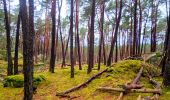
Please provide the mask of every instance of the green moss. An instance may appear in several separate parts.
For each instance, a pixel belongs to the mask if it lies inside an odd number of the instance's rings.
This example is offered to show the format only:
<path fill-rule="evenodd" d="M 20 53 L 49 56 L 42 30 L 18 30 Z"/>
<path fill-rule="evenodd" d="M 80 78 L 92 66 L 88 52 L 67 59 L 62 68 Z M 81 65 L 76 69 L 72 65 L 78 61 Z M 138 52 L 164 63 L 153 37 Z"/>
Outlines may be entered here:
<path fill-rule="evenodd" d="M 156 55 L 157 57 L 161 57 L 163 55 L 159 52 L 157 52 Z"/>
<path fill-rule="evenodd" d="M 71 96 L 81 96 L 75 99 L 80 100 L 115 100 L 119 96 L 119 92 L 109 93 L 102 92 L 98 91 L 96 91 L 96 88 L 104 86 L 117 88 L 122 86 L 122 85 L 126 83 L 130 83 L 134 78 L 138 72 L 141 66 L 142 61 L 134 60 L 128 60 L 124 61 L 121 61 L 116 64 L 113 65 L 113 67 L 109 68 L 107 73 L 103 73 L 100 77 L 98 77 L 85 87 L 82 88 L 69 94 Z M 85 82 L 88 78 L 92 76 L 98 72 L 98 70 L 94 70 L 89 74 L 87 74 L 87 65 L 82 65 L 83 70 L 79 70 L 77 65 L 76 67 L 75 65 L 75 76 L 74 78 L 70 78 L 70 66 L 66 66 L 63 70 L 58 66 L 56 67 L 55 72 L 56 73 L 49 73 L 48 70 L 39 74 L 38 75 L 35 71 L 35 76 L 38 76 L 43 75 L 42 78 L 45 78 L 46 81 L 42 81 L 38 86 L 36 94 L 34 94 L 34 99 L 54 100 L 67 99 L 65 98 L 60 98 L 56 96 L 56 92 L 62 92 L 79 84 Z M 8 87 L 4 88 L 2 83 L 1 85 L 0 83 L 0 96 L 2 100 L 18 100 L 22 99 L 23 95 L 23 88 L 16 88 Z M 147 88 L 153 88 L 151 84 L 148 81 L 146 77 L 142 77 L 139 83 L 143 85 Z M 136 100 L 139 94 L 133 93 L 129 93 L 122 99 L 127 100 Z M 163 95 L 161 95 L 160 99 L 163 100 L 169 100 L 169 99 L 170 92 L 168 88 L 167 90 L 162 90 L 165 91 Z M 148 73 L 148 71 L 146 70 L 151 70 L 155 67 L 154 66 L 147 63 L 145 63 L 145 72 Z M 153 79 L 157 81 L 160 83 L 162 82 L 162 77 L 156 77 Z M 152 94 L 140 94 L 143 96 L 152 96 Z M 107 67 L 106 66 L 102 65 L 100 70 L 102 70 Z M 38 83 L 41 79 L 37 78 L 39 79 L 34 79 Z M 94 69 L 97 69 L 97 64 L 95 64 Z M 149 68 L 147 69 L 147 67 L 151 67 Z"/>
<path fill-rule="evenodd" d="M 24 79 L 23 75 L 11 75 L 13 76 L 9 76 L 5 77 L 3 83 L 4 87 L 13 87 L 18 88 L 19 87 L 23 87 L 24 83 Z M 38 75 L 40 76 L 35 75 L 33 78 L 33 85 L 35 86 L 39 85 L 41 81 L 45 80 L 45 77 L 42 75 Z"/>
<path fill-rule="evenodd" d="M 113 65 L 112 66 L 108 71 L 109 73 L 114 74 L 133 74 L 131 75 L 138 73 L 139 69 L 140 71 L 141 66 L 144 66 L 143 75 L 144 76 L 150 75 L 151 76 L 159 76 L 160 74 L 160 70 L 159 68 L 152 65 L 148 63 L 142 62 L 144 61 L 136 60 L 123 60 L 125 61 L 120 61 L 117 63 Z"/>

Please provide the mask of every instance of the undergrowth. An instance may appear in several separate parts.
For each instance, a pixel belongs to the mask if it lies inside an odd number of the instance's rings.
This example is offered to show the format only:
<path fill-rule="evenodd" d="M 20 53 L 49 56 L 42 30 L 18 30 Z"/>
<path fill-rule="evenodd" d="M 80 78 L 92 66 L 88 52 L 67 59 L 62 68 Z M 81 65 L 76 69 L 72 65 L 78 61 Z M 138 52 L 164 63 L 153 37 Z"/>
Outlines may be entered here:
<path fill-rule="evenodd" d="M 116 92 L 114 93 L 106 93 L 98 91 L 96 91 L 96 88 L 103 86 L 112 87 L 122 87 L 122 85 L 126 83 L 130 83 L 134 78 L 138 72 L 143 62 L 142 61 L 132 60 L 127 60 L 125 61 L 121 61 L 115 64 L 110 68 L 109 67 L 108 72 L 103 74 L 99 77 L 98 77 L 85 87 L 69 94 L 71 96 L 78 96 L 77 100 L 112 100 L 116 99 L 119 95 L 120 94 Z M 66 66 L 66 67 L 62 69 L 58 66 L 56 66 L 55 73 L 49 73 L 48 70 L 37 75 L 42 75 L 44 76 L 46 80 L 41 82 L 42 83 L 38 85 L 37 91 L 34 95 L 34 100 L 56 100 L 65 99 L 67 98 L 62 98 L 55 96 L 57 92 L 62 92 L 85 81 L 90 77 L 99 71 L 95 69 L 97 69 L 97 64 L 96 64 L 93 69 L 92 73 L 88 74 L 87 73 L 87 65 L 83 65 L 83 69 L 82 70 L 78 70 L 78 66 L 75 66 L 75 76 L 74 78 L 70 78 L 70 66 Z M 4 88 L 2 83 L 0 83 L 0 94 L 1 100 L 11 100 L 9 99 L 16 100 L 22 100 L 23 94 L 23 88 L 14 88 L 8 87 Z M 148 78 L 144 77 L 148 74 L 153 76 L 155 80 L 157 80 L 161 85 L 162 81 L 162 77 L 156 77 L 159 76 L 160 71 L 158 67 L 151 65 L 147 63 L 144 63 L 144 69 L 145 73 L 141 79 L 140 84 L 142 84 L 147 88 L 153 88 L 153 86 L 149 83 Z M 136 100 L 139 94 L 130 93 L 126 95 L 125 96 L 123 100 Z M 165 93 L 161 96 L 160 100 L 169 100 L 167 99 L 170 95 L 170 89 L 162 89 Z M 142 96 L 152 96 L 152 94 L 144 93 L 146 94 L 142 94 Z M 101 70 L 105 68 L 107 66 L 101 65 Z M 153 70 L 155 71 L 150 71 Z"/>

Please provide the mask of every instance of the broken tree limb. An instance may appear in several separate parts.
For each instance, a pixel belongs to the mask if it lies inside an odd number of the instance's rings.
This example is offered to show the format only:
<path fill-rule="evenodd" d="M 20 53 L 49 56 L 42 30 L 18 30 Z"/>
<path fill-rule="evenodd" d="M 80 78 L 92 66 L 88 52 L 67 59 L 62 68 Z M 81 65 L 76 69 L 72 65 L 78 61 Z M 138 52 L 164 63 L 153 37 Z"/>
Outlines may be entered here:
<path fill-rule="evenodd" d="M 139 89 L 143 87 L 144 86 L 140 85 L 137 84 L 140 79 L 140 78 L 142 75 L 143 70 L 144 68 L 142 63 L 142 66 L 140 70 L 135 78 L 129 85 L 127 84 L 123 85 L 123 89 L 127 90 L 134 89 Z"/>
<path fill-rule="evenodd" d="M 55 96 L 58 96 L 62 98 L 68 98 L 69 100 L 80 97 L 81 96 L 72 96 L 65 94 L 58 94 Z"/>
<path fill-rule="evenodd" d="M 144 61 L 144 58 L 139 56 L 129 56 L 129 57 L 122 59 L 125 60 L 137 60 Z"/>
<path fill-rule="evenodd" d="M 150 77 L 150 82 L 155 88 L 155 90 L 157 90 L 161 91 L 161 85 Z M 155 93 L 151 99 L 152 100 L 159 100 L 159 96 L 160 94 L 159 93 Z"/>
<path fill-rule="evenodd" d="M 57 93 L 56 97 L 58 94 L 63 95 L 64 95 L 79 89 L 86 86 L 88 84 L 94 79 L 102 74 L 107 71 L 108 68 L 105 68 L 103 71 L 99 72 L 91 77 L 86 81 L 83 83 L 78 85 L 63 92 L 59 93 Z"/>
<path fill-rule="evenodd" d="M 160 90 L 150 89 L 132 89 L 127 92 L 132 93 L 156 93 L 161 94 L 161 91 Z M 116 88 L 104 87 L 101 87 L 97 88 L 97 90 L 104 91 L 108 92 L 106 91 L 110 92 L 113 91 L 120 92 L 124 92 L 128 91 L 122 88 Z"/>
<path fill-rule="evenodd" d="M 124 93 L 122 91 L 117 99 L 118 100 L 122 100 L 123 96 Z"/>
<path fill-rule="evenodd" d="M 140 94 L 137 99 L 138 100 L 142 100 L 142 98 Z"/>
<path fill-rule="evenodd" d="M 157 89 L 161 89 L 161 85 L 157 82 L 151 78 L 150 79 L 150 83 Z"/>

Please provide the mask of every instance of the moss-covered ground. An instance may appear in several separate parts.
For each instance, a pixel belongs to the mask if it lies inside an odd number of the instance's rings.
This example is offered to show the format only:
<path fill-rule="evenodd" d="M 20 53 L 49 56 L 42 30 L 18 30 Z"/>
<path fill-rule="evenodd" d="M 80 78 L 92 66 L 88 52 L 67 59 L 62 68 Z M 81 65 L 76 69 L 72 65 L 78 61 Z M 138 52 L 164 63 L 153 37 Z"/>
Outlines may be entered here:
<path fill-rule="evenodd" d="M 118 92 L 109 93 L 98 91 L 95 89 L 101 86 L 116 87 L 120 87 L 124 84 L 132 81 L 136 74 L 139 70 L 143 62 L 134 60 L 127 60 L 125 61 L 121 61 L 115 64 L 110 68 L 109 67 L 108 72 L 103 74 L 99 77 L 94 80 L 89 84 L 85 87 L 69 94 L 71 96 L 75 96 L 79 97 L 74 99 L 76 100 L 114 100 L 119 96 Z M 97 65 L 94 66 L 92 73 L 88 74 L 87 73 L 87 65 L 83 65 L 83 70 L 78 70 L 78 66 L 75 66 L 75 78 L 70 78 L 70 67 L 68 66 L 62 69 L 61 70 L 60 66 L 56 65 L 55 73 L 49 73 L 47 68 L 45 71 L 41 72 L 36 72 L 33 74 L 38 75 L 42 75 L 45 77 L 45 81 L 42 81 L 38 86 L 37 91 L 34 95 L 34 100 L 66 100 L 69 98 L 61 98 L 57 96 L 56 95 L 55 97 L 56 93 L 64 91 L 85 81 L 90 77 L 99 71 L 95 70 L 97 69 Z M 22 100 L 23 96 L 23 88 L 3 87 L 3 83 L 1 81 L 0 83 L 0 100 Z M 156 80 L 161 84 L 162 82 L 162 78 L 158 77 L 159 72 L 160 72 L 158 67 L 155 67 L 149 64 L 145 63 L 144 66 L 144 71 L 146 72 L 141 79 L 140 84 L 142 84 L 147 88 L 153 88 L 153 86 L 151 85 L 146 77 L 143 77 L 147 74 L 151 74 L 154 78 Z M 163 88 L 163 93 L 160 97 L 160 100 L 170 100 L 170 89 L 166 88 Z M 136 100 L 139 94 L 135 93 L 130 93 L 126 95 L 125 95 L 123 99 L 124 100 Z M 1 69 L 5 70 L 6 62 L 5 62 L 1 60 L 0 63 L 0 69 Z M 151 96 L 154 94 L 143 93 L 145 94 L 141 94 L 141 96 Z M 105 68 L 106 67 L 102 65 L 101 70 Z M 4 73 L 2 70 L 0 73 Z M 43 69 L 43 66 L 39 66 L 42 67 Z"/>

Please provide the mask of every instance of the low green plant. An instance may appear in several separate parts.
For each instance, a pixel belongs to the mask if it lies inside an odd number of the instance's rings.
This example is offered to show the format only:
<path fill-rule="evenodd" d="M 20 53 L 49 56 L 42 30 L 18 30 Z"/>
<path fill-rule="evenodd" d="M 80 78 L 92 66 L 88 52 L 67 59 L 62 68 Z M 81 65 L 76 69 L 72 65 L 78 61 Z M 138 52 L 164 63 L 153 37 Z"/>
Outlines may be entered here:
<path fill-rule="evenodd" d="M 13 76 L 9 76 L 5 77 L 3 83 L 4 87 L 13 87 L 17 88 L 25 86 L 24 85 L 24 79 L 23 75 L 11 75 Z M 38 86 L 44 79 L 45 81 L 45 77 L 42 75 L 35 75 L 33 78 L 33 84 L 34 86 Z"/>

